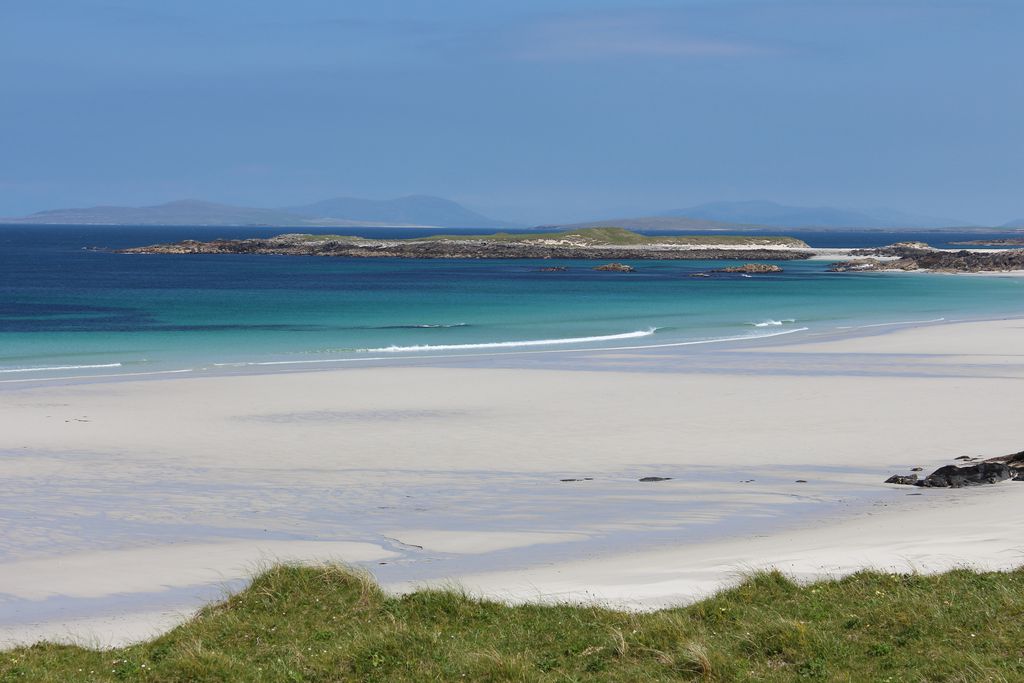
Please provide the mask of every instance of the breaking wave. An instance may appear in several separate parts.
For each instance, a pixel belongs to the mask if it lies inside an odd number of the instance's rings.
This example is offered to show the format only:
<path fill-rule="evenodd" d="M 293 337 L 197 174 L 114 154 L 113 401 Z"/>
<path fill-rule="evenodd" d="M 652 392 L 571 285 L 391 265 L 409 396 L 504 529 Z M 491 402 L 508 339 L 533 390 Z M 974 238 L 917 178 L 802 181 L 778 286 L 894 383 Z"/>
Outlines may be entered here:
<path fill-rule="evenodd" d="M 391 353 L 462 350 L 527 347 L 586 343 L 638 338 L 653 335 L 658 328 L 653 328 L 618 334 L 583 337 L 512 341 L 456 344 L 399 346 L 395 345 L 385 347 L 362 349 L 358 351 L 366 353 Z"/>
<path fill-rule="evenodd" d="M 110 363 L 108 364 L 67 365 L 65 366 L 48 366 L 17 368 L 0 368 L 0 373 L 17 373 L 38 372 L 89 369 L 115 368 L 122 367 L 122 363 Z"/>

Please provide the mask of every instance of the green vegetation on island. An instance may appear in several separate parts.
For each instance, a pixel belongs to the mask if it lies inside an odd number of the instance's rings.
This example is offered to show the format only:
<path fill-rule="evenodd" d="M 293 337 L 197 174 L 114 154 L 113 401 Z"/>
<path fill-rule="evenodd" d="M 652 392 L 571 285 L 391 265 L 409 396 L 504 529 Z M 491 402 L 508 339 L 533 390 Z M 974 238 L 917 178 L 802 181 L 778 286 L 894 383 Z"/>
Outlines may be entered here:
<path fill-rule="evenodd" d="M 373 582 L 344 568 L 279 566 L 261 574 L 245 591 L 204 609 L 187 623 L 154 640 L 124 648 L 101 651 L 48 643 L 6 651 L 0 657 L 0 681 L 67 682 L 82 681 L 304 681 L 679 681 L 1024 681 L 1024 571 L 982 574 L 960 569 L 936 577 L 862 572 L 843 579 L 799 586 L 777 573 L 754 574 L 739 586 L 689 606 L 641 614 L 579 605 L 508 605 L 468 597 L 457 592 L 425 590 L 398 597 L 385 595 Z"/>
<path fill-rule="evenodd" d="M 500 232 L 488 234 L 441 234 L 424 237 L 415 237 L 377 241 L 402 242 L 471 241 L 527 243 L 553 241 L 567 241 L 590 246 L 616 245 L 621 246 L 656 245 L 733 246 L 810 248 L 805 242 L 796 238 L 783 236 L 714 234 L 703 235 L 648 236 L 623 228 L 609 226 L 543 233 L 539 232 L 514 233 Z M 284 236 L 311 242 L 367 243 L 375 240 L 362 237 L 327 234 L 295 234 Z"/>
<path fill-rule="evenodd" d="M 394 258 L 551 259 L 724 259 L 789 260 L 809 258 L 812 253 L 805 243 L 796 238 L 742 235 L 648 236 L 617 227 L 603 227 L 551 233 L 498 233 L 482 235 L 440 235 L 394 239 L 372 239 L 354 236 L 295 233 L 278 235 L 274 237 L 230 240 L 220 239 L 204 242 L 193 240 L 125 249 L 121 253 L 152 254 L 260 254 L 328 256 L 354 258 Z"/>
<path fill-rule="evenodd" d="M 594 227 L 545 233 L 508 233 L 502 232 L 483 235 L 436 235 L 425 239 L 432 240 L 478 240 L 512 242 L 554 241 L 561 240 L 578 241 L 595 246 L 608 245 L 618 245 L 627 246 L 664 244 L 668 245 L 723 246 L 780 246 L 809 248 L 804 241 L 792 237 L 757 235 L 732 235 L 726 234 L 666 236 L 648 236 L 620 227 L 608 226 L 606 227 Z"/>

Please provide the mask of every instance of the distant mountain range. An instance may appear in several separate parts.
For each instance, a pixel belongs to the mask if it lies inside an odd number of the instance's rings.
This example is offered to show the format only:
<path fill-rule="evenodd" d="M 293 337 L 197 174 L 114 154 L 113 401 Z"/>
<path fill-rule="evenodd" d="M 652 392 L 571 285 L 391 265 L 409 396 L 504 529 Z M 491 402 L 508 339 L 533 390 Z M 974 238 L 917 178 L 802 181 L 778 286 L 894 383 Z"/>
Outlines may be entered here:
<path fill-rule="evenodd" d="M 42 211 L 24 217 L 0 219 L 0 222 L 35 224 L 173 225 L 308 227 L 407 226 L 494 228 L 511 227 L 511 224 L 484 216 L 450 200 L 429 196 L 409 196 L 391 200 L 372 200 L 342 197 L 304 205 L 281 208 L 264 208 L 242 207 L 190 199 L 143 207 L 106 206 Z"/>
<path fill-rule="evenodd" d="M 626 218 L 615 218 L 578 224 L 573 227 L 612 225 L 633 229 L 715 229 L 746 227 L 837 229 L 854 228 L 880 229 L 885 228 L 918 229 L 952 227 L 973 227 L 971 223 L 960 220 L 911 214 L 888 209 L 855 210 L 830 207 L 808 207 L 788 206 L 769 201 L 749 201 L 727 202 L 723 201 L 703 204 L 687 208 L 668 210 L 653 216 Z"/>
<path fill-rule="evenodd" d="M 242 207 L 190 199 L 143 207 L 107 206 L 42 211 L 24 217 L 0 219 L 0 223 L 57 224 L 259 226 L 288 228 L 333 227 L 375 227 L 379 226 L 499 229 L 517 226 L 478 213 L 450 200 L 432 196 L 414 195 L 388 200 L 376 200 L 342 197 L 301 205 L 273 208 Z M 857 210 L 831 207 L 810 207 L 790 206 L 768 201 L 721 201 L 665 211 L 646 216 L 626 217 L 539 226 L 546 228 L 617 226 L 628 229 L 717 230 L 748 228 L 795 229 L 804 228 L 829 229 L 861 228 L 872 229 L 916 229 L 976 227 L 973 223 L 960 220 L 907 213 L 888 209 Z M 1005 224 L 1004 228 L 1024 228 L 1023 219 Z"/>

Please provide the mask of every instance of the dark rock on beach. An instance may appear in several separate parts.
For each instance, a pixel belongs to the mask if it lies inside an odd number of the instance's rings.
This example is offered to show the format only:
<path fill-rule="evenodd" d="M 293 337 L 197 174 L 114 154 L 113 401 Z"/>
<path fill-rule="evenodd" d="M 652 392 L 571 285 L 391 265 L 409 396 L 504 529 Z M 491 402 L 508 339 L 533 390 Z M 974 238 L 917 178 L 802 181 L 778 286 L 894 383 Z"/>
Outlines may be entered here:
<path fill-rule="evenodd" d="M 1024 451 L 1007 455 L 993 457 L 974 464 L 966 463 L 977 461 L 981 457 L 959 456 L 953 459 L 965 464 L 961 465 L 949 465 L 939 468 L 923 479 L 914 474 L 908 476 L 895 475 L 887 479 L 885 483 L 899 484 L 941 488 L 955 488 L 985 484 L 993 484 L 1011 479 L 1015 481 L 1024 481 Z M 914 467 L 911 472 L 921 471 L 920 467 Z"/>
<path fill-rule="evenodd" d="M 638 481 L 643 482 L 657 482 L 670 480 L 673 478 L 669 477 L 650 476 L 644 477 L 639 479 Z"/>
<path fill-rule="evenodd" d="M 911 485 L 917 484 L 919 478 L 917 474 L 912 474 L 910 475 L 894 475 L 887 479 L 884 483 L 890 484 Z"/>
<path fill-rule="evenodd" d="M 1024 451 L 1014 453 L 1012 454 L 1003 456 L 999 456 L 987 459 L 985 462 L 996 463 L 1002 463 L 1007 465 L 1012 469 L 1019 471 L 1024 471 Z"/>
<path fill-rule="evenodd" d="M 1003 463 L 982 462 L 975 465 L 962 466 L 950 465 L 942 467 L 926 477 L 919 485 L 924 487 L 955 488 L 985 484 L 994 484 L 1011 478 L 1013 474 L 1009 466 Z"/>

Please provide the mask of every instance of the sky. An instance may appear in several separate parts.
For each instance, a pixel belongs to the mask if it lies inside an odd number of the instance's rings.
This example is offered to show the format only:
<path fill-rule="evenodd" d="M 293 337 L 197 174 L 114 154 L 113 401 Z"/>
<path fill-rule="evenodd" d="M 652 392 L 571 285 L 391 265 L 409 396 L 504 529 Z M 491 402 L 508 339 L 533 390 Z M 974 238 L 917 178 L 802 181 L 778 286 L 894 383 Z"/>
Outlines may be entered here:
<path fill-rule="evenodd" d="M 19 215 L 44 209 L 102 204 L 147 205 L 186 197 L 255 206 L 286 206 L 337 196 L 383 198 L 425 193 L 451 198 L 499 218 L 534 223 L 649 214 L 716 200 L 766 199 L 794 205 L 891 208 L 993 225 L 1024 217 L 1024 0 L 514 0 L 174 0 L 0 0 L 0 215 Z"/>

